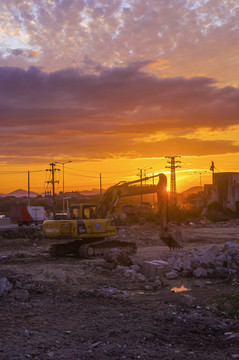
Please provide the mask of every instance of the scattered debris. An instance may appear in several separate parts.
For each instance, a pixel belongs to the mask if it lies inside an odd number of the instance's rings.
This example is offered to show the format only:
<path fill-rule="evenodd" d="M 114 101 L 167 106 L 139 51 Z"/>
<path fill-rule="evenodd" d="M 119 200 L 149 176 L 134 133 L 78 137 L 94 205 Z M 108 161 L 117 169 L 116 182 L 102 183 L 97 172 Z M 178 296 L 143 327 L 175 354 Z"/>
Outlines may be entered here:
<path fill-rule="evenodd" d="M 112 249 L 107 253 L 105 254 L 104 259 L 109 262 L 112 263 L 115 267 L 118 265 L 128 266 L 133 265 L 133 261 L 132 260 L 128 255 L 128 254 L 123 251 L 119 249 Z"/>
<path fill-rule="evenodd" d="M 239 249 L 231 242 L 226 242 L 221 251 L 215 243 L 206 248 L 187 250 L 174 251 L 166 259 L 162 260 L 162 259 L 143 262 L 142 271 L 145 276 L 149 278 L 155 278 L 156 276 L 165 277 L 168 279 L 175 279 L 180 276 L 184 277 L 207 278 L 226 278 L 232 276 L 239 276 Z"/>
<path fill-rule="evenodd" d="M 184 243 L 184 250 L 170 251 L 161 243 L 157 232 L 159 227 L 146 226 L 122 227 L 118 234 L 126 240 L 138 242 L 138 254 L 131 256 L 129 261 L 117 249 L 107 262 L 103 259 L 81 260 L 75 258 L 53 259 L 46 255 L 45 251 L 49 245 L 45 239 L 34 240 L 29 238 L 9 239 L 1 239 L 1 249 L 0 266 L 1 273 L 0 286 L 0 298 L 1 302 L 0 323 L 3 330 L 0 342 L 0 359 L 96 359 L 100 358 L 141 359 L 161 358 L 163 359 L 186 358 L 215 359 L 238 359 L 239 329 L 237 307 L 232 317 L 229 301 L 234 290 L 235 300 L 232 304 L 237 306 L 239 278 L 238 274 L 239 260 L 239 253 L 237 245 L 238 228 L 229 229 L 213 225 L 204 229 L 199 222 L 196 226 L 184 225 L 184 228 L 192 238 L 197 239 L 197 234 L 204 231 L 204 241 L 197 244 L 198 248 L 192 249 L 192 242 Z M 230 291 L 228 303 L 223 300 L 223 306 L 217 301 L 226 289 Z M 212 302 L 208 302 L 209 296 L 217 296 Z"/>

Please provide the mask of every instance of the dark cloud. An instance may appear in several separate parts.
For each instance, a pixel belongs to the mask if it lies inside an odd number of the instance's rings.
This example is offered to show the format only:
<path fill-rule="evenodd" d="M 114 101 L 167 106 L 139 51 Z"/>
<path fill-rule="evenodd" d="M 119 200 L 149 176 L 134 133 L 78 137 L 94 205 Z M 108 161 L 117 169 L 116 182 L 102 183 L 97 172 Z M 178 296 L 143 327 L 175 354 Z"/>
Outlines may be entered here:
<path fill-rule="evenodd" d="M 39 55 L 39 53 L 35 51 L 27 49 L 24 49 L 18 48 L 16 49 L 8 49 L 8 52 L 12 55 L 18 57 L 18 56 L 25 57 L 29 59 L 33 59 L 38 57 Z"/>
<path fill-rule="evenodd" d="M 40 116 L 43 122 L 49 113 L 48 121 L 52 120 L 55 124 L 56 118 L 60 114 L 59 122 L 64 125 L 64 113 L 68 112 L 68 120 L 70 124 L 72 120 L 76 129 L 80 129 L 82 118 L 89 121 L 107 119 L 111 122 L 108 130 L 113 130 L 123 123 L 131 127 L 141 122 L 155 124 L 158 130 L 173 127 L 200 127 L 205 126 L 213 128 L 230 126 L 238 123 L 239 105 L 239 89 L 234 87 L 217 87 L 215 80 L 203 77 L 197 77 L 186 79 L 182 77 L 162 79 L 144 72 L 140 68 L 143 64 L 133 64 L 123 68 L 102 69 L 99 74 L 83 74 L 80 69 L 66 69 L 50 73 L 43 72 L 40 68 L 32 67 L 26 70 L 18 68 L 6 67 L 0 68 L 0 93 L 1 119 L 5 120 L 7 114 L 11 112 L 11 118 L 20 119 L 24 122 L 22 114 L 29 112 L 30 115 L 26 117 L 26 122 L 31 121 Z M 78 125 L 74 123 L 74 119 L 79 120 Z"/>
<path fill-rule="evenodd" d="M 218 87 L 214 79 L 203 77 L 197 77 L 186 79 L 182 77 L 172 78 L 158 78 L 143 71 L 144 63 L 137 63 L 121 68 L 101 68 L 97 74 L 91 73 L 87 74 L 80 69 L 66 69 L 50 73 L 43 72 L 40 68 L 31 67 L 27 70 L 11 67 L 0 67 L 0 127 L 3 138 L 1 144 L 1 154 L 16 153 L 20 156 L 26 155 L 29 151 L 36 156 L 41 153 L 47 155 L 64 150 L 75 155 L 80 152 L 81 156 L 88 158 L 92 157 L 97 158 L 111 156 L 131 156 L 135 155 L 144 157 L 161 156 L 171 151 L 185 155 L 213 154 L 227 152 L 238 152 L 239 148 L 229 141 L 211 141 L 189 140 L 185 138 L 176 138 L 178 132 L 193 133 L 197 129 L 204 127 L 215 129 L 224 129 L 238 124 L 239 106 L 239 89 L 234 87 Z M 143 137 L 150 136 L 155 138 L 156 134 L 162 134 L 161 139 L 167 135 L 168 140 L 164 140 L 159 143 L 155 139 L 150 142 L 144 142 Z M 90 66 L 96 64 L 88 62 Z"/>

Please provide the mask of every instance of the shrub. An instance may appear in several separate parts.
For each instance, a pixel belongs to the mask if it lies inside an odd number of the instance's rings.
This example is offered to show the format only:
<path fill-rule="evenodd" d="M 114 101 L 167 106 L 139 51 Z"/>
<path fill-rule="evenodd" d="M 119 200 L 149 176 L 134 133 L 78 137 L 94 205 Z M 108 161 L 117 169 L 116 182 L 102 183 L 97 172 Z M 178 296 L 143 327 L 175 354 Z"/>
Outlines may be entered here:
<path fill-rule="evenodd" d="M 209 300 L 209 304 L 214 304 L 216 303 L 220 311 L 226 312 L 230 317 L 238 319 L 239 317 L 239 292 L 235 292 L 237 293 L 224 293 L 224 294 L 213 297 Z"/>

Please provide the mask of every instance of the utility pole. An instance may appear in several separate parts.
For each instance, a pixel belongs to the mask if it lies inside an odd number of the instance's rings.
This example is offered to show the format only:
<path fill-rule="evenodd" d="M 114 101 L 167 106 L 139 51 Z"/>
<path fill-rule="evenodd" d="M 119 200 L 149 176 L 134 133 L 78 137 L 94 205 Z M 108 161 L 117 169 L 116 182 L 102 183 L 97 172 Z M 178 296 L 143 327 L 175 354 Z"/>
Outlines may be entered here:
<path fill-rule="evenodd" d="M 140 176 L 140 185 L 142 188 L 142 175 L 143 169 L 142 168 L 138 168 L 138 169 L 140 172 L 138 176 Z M 142 205 L 142 194 L 140 196 L 141 198 L 141 202 L 140 200 L 141 203 L 141 207 Z"/>
<path fill-rule="evenodd" d="M 153 204 L 155 207 L 155 193 L 153 193 Z M 154 173 L 152 173 L 153 179 L 153 186 L 154 184 Z"/>
<path fill-rule="evenodd" d="M 100 172 L 100 195 L 102 195 L 102 177 Z"/>
<path fill-rule="evenodd" d="M 213 185 L 214 174 L 215 168 L 214 161 L 211 162 L 210 171 L 212 171 L 212 183 Z"/>
<path fill-rule="evenodd" d="M 28 171 L 28 206 L 30 206 L 30 171 Z"/>
<path fill-rule="evenodd" d="M 193 173 L 197 173 L 200 174 L 200 188 L 202 185 L 202 174 L 208 171 L 205 171 L 207 170 L 201 172 L 199 171 L 200 172 L 196 171 Z"/>
<path fill-rule="evenodd" d="M 176 183 L 176 174 L 175 169 L 181 167 L 181 165 L 178 165 L 182 162 L 179 160 L 174 160 L 177 158 L 181 158 L 181 156 L 166 156 L 166 158 L 170 159 L 168 162 L 169 165 L 165 167 L 167 168 L 170 168 L 171 175 L 170 182 L 170 196 L 172 203 L 176 205 L 177 203 Z"/>
<path fill-rule="evenodd" d="M 55 166 L 56 166 L 55 163 L 51 163 L 51 165 L 50 163 L 51 169 L 46 169 L 46 171 L 50 171 L 51 173 L 51 180 L 50 180 L 46 182 L 52 184 L 52 192 L 53 208 L 53 219 L 55 219 L 56 212 L 54 211 L 56 211 L 55 196 L 55 183 L 59 183 L 59 181 L 56 181 L 55 178 L 55 171 L 60 171 L 60 169 L 56 169 Z"/>
<path fill-rule="evenodd" d="M 72 162 L 70 159 L 69 161 L 63 162 L 54 162 L 60 164 L 61 164 L 63 168 L 63 214 L 65 212 L 65 208 L 64 201 L 65 200 L 64 193 L 64 165 L 67 163 L 71 163 Z"/>

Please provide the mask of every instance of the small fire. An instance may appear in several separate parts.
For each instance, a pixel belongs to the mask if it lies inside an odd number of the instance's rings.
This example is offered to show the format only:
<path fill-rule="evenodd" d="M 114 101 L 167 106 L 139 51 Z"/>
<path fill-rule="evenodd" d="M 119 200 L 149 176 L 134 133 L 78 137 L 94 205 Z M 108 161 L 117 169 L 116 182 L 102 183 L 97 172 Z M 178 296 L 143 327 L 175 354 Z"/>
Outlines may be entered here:
<path fill-rule="evenodd" d="M 184 285 L 182 285 L 182 286 L 178 288 L 179 287 L 174 287 L 171 289 L 171 293 L 172 292 L 176 293 L 185 291 L 189 291 L 192 289 L 184 287 Z"/>

